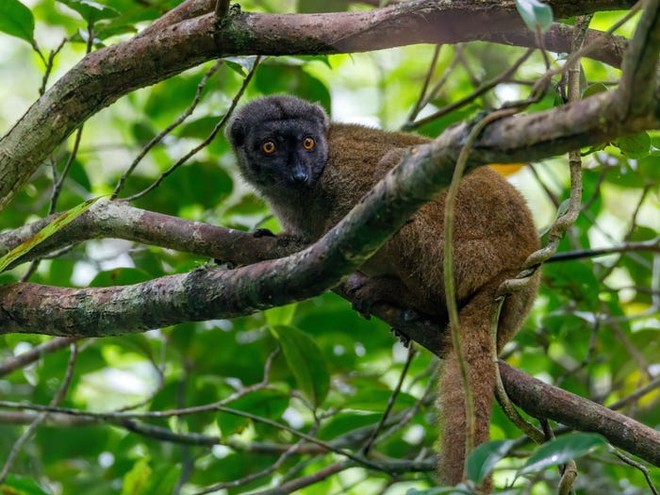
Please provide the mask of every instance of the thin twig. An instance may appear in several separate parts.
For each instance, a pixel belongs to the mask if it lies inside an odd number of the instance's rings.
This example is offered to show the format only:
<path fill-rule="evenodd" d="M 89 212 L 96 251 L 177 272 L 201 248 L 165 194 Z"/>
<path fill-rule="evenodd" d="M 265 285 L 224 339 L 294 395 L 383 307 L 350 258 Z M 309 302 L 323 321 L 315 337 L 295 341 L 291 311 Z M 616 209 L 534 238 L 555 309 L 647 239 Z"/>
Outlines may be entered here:
<path fill-rule="evenodd" d="M 413 359 L 415 355 L 415 347 L 411 344 L 408 348 L 407 358 L 403 368 L 400 374 L 398 382 L 389 398 L 385 409 L 381 417 L 379 422 L 366 443 L 361 452 L 366 456 L 368 456 L 370 451 L 374 444 L 389 415 L 391 412 L 397 397 L 401 390 L 403 383 Z"/>
<path fill-rule="evenodd" d="M 497 76 L 478 87 L 474 92 L 459 100 L 442 108 L 436 112 L 422 119 L 416 121 L 405 127 L 407 129 L 414 129 L 422 126 L 452 112 L 457 109 L 462 107 L 473 101 L 502 82 L 506 80 L 513 75 L 522 64 L 536 50 L 533 48 L 529 48 L 525 52 L 513 65 Z"/>
<path fill-rule="evenodd" d="M 642 206 L 647 196 L 651 189 L 651 185 L 646 185 L 641 194 L 631 218 L 630 225 L 626 234 L 623 240 L 625 244 L 631 239 L 637 225 L 638 216 Z M 618 265 L 619 267 L 622 256 L 621 254 L 617 260 L 606 268 L 600 273 L 598 275 L 598 280 L 601 282 L 607 278 Z M 655 239 L 660 243 L 660 237 Z"/>
<path fill-rule="evenodd" d="M 160 176 L 156 181 L 142 191 L 124 199 L 128 201 L 133 201 L 147 194 L 156 188 L 171 174 L 189 159 L 210 143 L 224 126 L 233 113 L 233 112 L 251 80 L 261 60 L 261 56 L 257 56 L 255 60 L 252 68 L 244 80 L 241 87 L 233 99 L 230 106 L 225 114 L 220 120 L 206 139 L 199 145 L 190 151 L 164 172 Z"/>
<path fill-rule="evenodd" d="M 36 52 L 38 56 L 44 64 L 45 65 L 49 64 L 48 63 L 37 43 L 36 39 L 32 38 L 30 41 L 30 44 L 35 52 Z"/>
<path fill-rule="evenodd" d="M 453 47 L 454 55 L 449 65 L 445 70 L 439 80 L 434 84 L 433 88 L 429 91 L 422 107 L 428 104 L 432 100 L 438 97 L 440 91 L 449 79 L 453 72 L 455 70 L 463 56 L 464 47 L 461 43 Z"/>
<path fill-rule="evenodd" d="M 583 201 L 582 208 L 581 206 L 583 212 L 586 212 L 600 195 L 601 190 L 601 186 L 605 179 L 607 175 L 608 170 L 610 166 L 602 161 L 596 155 L 596 160 L 601 164 L 599 175 L 594 185 L 593 192 L 591 196 L 587 199 Z"/>
<path fill-rule="evenodd" d="M 558 208 L 561 203 L 558 197 L 540 176 L 536 166 L 533 164 L 529 164 L 528 168 L 540 187 L 542 188 L 548 198 L 555 208 Z"/>
<path fill-rule="evenodd" d="M 269 475 L 280 469 L 286 460 L 288 460 L 292 455 L 296 454 L 303 442 L 302 440 L 301 440 L 294 444 L 281 455 L 278 458 L 275 463 L 268 467 L 259 471 L 231 481 L 220 482 L 207 486 L 202 490 L 194 493 L 194 495 L 203 495 L 219 491 L 242 486 Z M 341 461 L 345 463 L 349 461 Z"/>
<path fill-rule="evenodd" d="M 408 117 L 407 122 L 412 122 L 416 117 L 425 104 L 428 87 L 434 71 L 436 67 L 440 51 L 442 46 L 441 44 L 437 44 L 434 49 L 434 52 L 419 96 L 413 109 Z"/>
<path fill-rule="evenodd" d="M 392 423 L 388 430 L 379 435 L 379 440 L 382 441 L 390 437 L 402 429 L 406 427 L 409 423 L 419 411 L 423 405 L 429 405 L 429 401 L 432 404 L 435 397 L 435 380 L 429 380 L 421 396 L 412 407 L 405 411 L 396 421 Z"/>
<path fill-rule="evenodd" d="M 651 252 L 660 253 L 660 237 L 645 241 L 635 242 L 628 242 L 621 244 L 607 247 L 572 251 L 556 253 L 545 262 L 547 263 L 560 262 L 586 258 L 593 258 L 617 253 L 638 252 L 650 251 Z"/>
<path fill-rule="evenodd" d="M 454 281 L 453 240 L 454 210 L 458 193 L 459 185 L 465 171 L 468 157 L 474 143 L 487 125 L 496 120 L 517 113 L 518 109 L 510 108 L 492 112 L 477 122 L 470 132 L 459 154 L 446 198 L 443 236 L 444 236 L 443 261 L 445 296 L 453 349 L 456 354 L 462 381 L 465 399 L 466 429 L 466 442 L 465 449 L 466 453 L 471 452 L 474 446 L 475 426 L 474 399 L 469 380 L 467 365 L 463 356 L 460 332 L 460 326 Z"/>
<path fill-rule="evenodd" d="M 230 1 L 231 0 L 217 0 L 217 2 L 215 8 L 215 13 L 216 17 L 220 20 L 224 18 L 227 14 L 229 9 Z"/>
<path fill-rule="evenodd" d="M 471 66 L 470 66 L 466 57 L 466 53 L 464 50 L 456 51 L 456 57 L 458 62 L 462 67 L 466 73 L 474 89 L 475 88 L 479 88 L 482 84 L 483 81 L 477 76 Z M 489 107 L 488 102 L 484 99 L 484 103 L 487 109 Z"/>
<path fill-rule="evenodd" d="M 627 405 L 631 402 L 635 402 L 645 395 L 651 392 L 660 387 L 660 376 L 656 376 L 654 379 L 644 386 L 638 389 L 634 392 L 623 398 L 609 405 L 608 407 L 613 410 L 621 409 Z"/>
<path fill-rule="evenodd" d="M 59 53 L 65 45 L 69 40 L 68 38 L 64 38 L 56 48 L 50 52 L 46 65 L 41 85 L 39 89 L 39 95 L 43 96 L 46 90 L 47 83 L 53 68 L 54 64 L 54 59 Z"/>
<path fill-rule="evenodd" d="M 47 419 L 50 411 L 46 410 L 37 415 L 33 422 L 27 427 L 23 433 L 14 444 L 4 465 L 0 474 L 0 484 L 4 483 L 9 472 L 22 448 L 31 437 L 42 422 Z M 70 386 L 73 375 L 73 371 L 76 361 L 78 353 L 77 344 L 74 342 L 70 344 L 71 352 L 66 371 L 62 384 L 48 406 L 51 407 L 56 407 L 62 402 Z"/>
<path fill-rule="evenodd" d="M 625 463 L 639 470 L 643 475 L 649 487 L 654 495 L 659 495 L 658 489 L 655 486 L 650 476 L 649 469 L 648 471 L 647 467 L 640 463 L 635 461 L 617 449 L 614 449 L 614 454 Z"/>
<path fill-rule="evenodd" d="M 18 369 L 23 368 L 31 364 L 40 359 L 45 355 L 55 352 L 69 345 L 78 339 L 75 337 L 56 337 L 46 342 L 34 347 L 28 351 L 8 359 L 0 363 L 0 377 L 4 376 Z"/>
<path fill-rule="evenodd" d="M 72 165 L 77 155 L 82 136 L 84 125 L 81 125 L 78 129 L 74 138 L 74 142 L 73 147 L 62 172 L 55 182 L 51 196 L 48 214 L 53 214 L 56 210 L 59 197 L 64 183 L 70 171 Z"/>
<path fill-rule="evenodd" d="M 327 466 L 307 476 L 293 480 L 280 486 L 279 487 L 255 493 L 254 495 L 287 495 L 303 488 L 319 482 L 331 476 L 354 466 L 355 464 L 349 461 L 345 460 L 340 462 Z"/>
<path fill-rule="evenodd" d="M 116 199 L 124 184 L 140 162 L 153 147 L 158 144 L 193 113 L 201 100 L 202 93 L 212 75 L 218 70 L 222 63 L 222 60 L 218 60 L 204 75 L 197 87 L 195 96 L 187 109 L 173 122 L 157 135 L 150 140 L 142 149 L 119 180 L 110 198 L 111 200 Z"/>

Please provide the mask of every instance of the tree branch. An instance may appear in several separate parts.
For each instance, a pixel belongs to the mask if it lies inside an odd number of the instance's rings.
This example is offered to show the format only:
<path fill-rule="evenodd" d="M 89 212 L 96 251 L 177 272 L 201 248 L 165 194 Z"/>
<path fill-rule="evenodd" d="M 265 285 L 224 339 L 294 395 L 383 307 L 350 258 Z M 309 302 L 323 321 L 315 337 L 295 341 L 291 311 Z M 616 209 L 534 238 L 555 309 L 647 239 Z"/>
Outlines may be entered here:
<path fill-rule="evenodd" d="M 231 261 L 242 265 L 285 256 L 299 250 L 304 246 L 295 246 L 283 243 L 275 237 L 265 237 L 255 238 L 252 234 L 208 224 L 186 220 L 182 218 L 135 208 L 123 201 L 109 201 L 102 199 L 71 223 L 38 245 L 10 267 L 47 255 L 55 251 L 86 240 L 101 238 L 114 238 L 127 240 Z M 0 257 L 30 238 L 55 219 L 59 215 L 53 215 L 11 231 L 0 233 Z"/>
<path fill-rule="evenodd" d="M 615 253 L 638 252 L 643 252 L 647 251 L 660 254 L 660 237 L 645 241 L 635 242 L 627 242 L 619 245 L 615 245 L 607 247 L 581 250 L 570 251 L 554 254 L 546 263 L 572 260 L 586 258 L 592 258 Z"/>
<path fill-rule="evenodd" d="M 117 238 L 230 261 L 235 264 L 244 265 L 291 255 L 304 247 L 273 237 L 254 237 L 252 234 L 135 208 L 124 202 L 100 200 L 90 209 L 64 228 L 30 251 L 11 267 L 30 261 L 79 242 L 97 238 Z M 422 319 L 411 319 L 405 308 L 397 308 L 387 305 L 377 304 L 372 307 L 372 314 L 398 328 L 405 328 L 404 334 L 434 352 L 440 347 L 440 335 L 435 323 Z M 0 234 L 0 256 L 32 237 L 58 215 L 53 215 L 31 224 Z M 332 289 L 350 302 L 350 288 L 342 284 Z M 358 282 L 363 275 L 355 273 L 354 280 Z"/>
<path fill-rule="evenodd" d="M 612 444 L 638 456 L 655 465 L 660 467 L 660 432 L 646 426 L 632 419 L 593 402 L 542 382 L 500 361 L 499 366 L 507 393 L 513 401 L 531 415 L 540 418 L 549 418 L 581 431 L 596 432 L 606 437 Z"/>
<path fill-rule="evenodd" d="M 228 0 L 217 0 L 215 9 L 215 13 L 219 20 L 222 20 L 227 14 L 229 9 L 230 1 Z"/>
<path fill-rule="evenodd" d="M 23 368 L 41 359 L 46 355 L 57 351 L 75 342 L 76 338 L 66 337 L 59 337 L 39 345 L 33 348 L 28 351 L 11 358 L 6 359 L 0 363 L 0 377 L 7 375 L 18 369 Z"/>
<path fill-rule="evenodd" d="M 660 94 L 660 72 L 658 68 L 658 60 L 660 48 L 660 2 L 656 0 L 647 0 L 644 7 L 644 13 L 635 32 L 630 47 L 623 64 L 623 74 L 617 92 L 621 95 L 617 100 L 617 108 L 623 118 L 655 111 L 659 116 L 658 101 Z"/>

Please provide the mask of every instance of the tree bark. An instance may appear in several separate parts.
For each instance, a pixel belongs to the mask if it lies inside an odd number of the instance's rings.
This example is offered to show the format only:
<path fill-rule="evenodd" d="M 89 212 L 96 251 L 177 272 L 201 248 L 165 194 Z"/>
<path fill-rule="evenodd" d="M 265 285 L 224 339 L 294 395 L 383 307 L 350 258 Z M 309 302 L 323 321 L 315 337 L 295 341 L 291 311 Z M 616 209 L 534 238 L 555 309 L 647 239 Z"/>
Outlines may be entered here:
<path fill-rule="evenodd" d="M 588 400 L 547 384 L 527 375 L 503 362 L 499 362 L 499 367 L 507 394 L 513 401 L 531 415 L 537 418 L 549 418 L 580 431 L 600 433 L 611 443 L 646 460 L 656 466 L 660 466 L 660 432 L 646 426 L 628 417 Z"/>

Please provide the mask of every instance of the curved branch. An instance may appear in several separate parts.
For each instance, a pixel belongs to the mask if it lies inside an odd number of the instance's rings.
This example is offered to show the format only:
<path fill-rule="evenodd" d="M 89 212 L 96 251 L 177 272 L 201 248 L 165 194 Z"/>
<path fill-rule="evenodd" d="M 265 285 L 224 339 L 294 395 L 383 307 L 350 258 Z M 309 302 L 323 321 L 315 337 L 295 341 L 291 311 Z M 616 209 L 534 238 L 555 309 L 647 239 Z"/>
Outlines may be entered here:
<path fill-rule="evenodd" d="M 89 54 L 39 99 L 0 141 L 0 210 L 8 203 L 16 192 L 54 148 L 89 117 L 131 91 L 158 82 L 210 59 L 230 55 L 261 54 L 275 55 L 359 52 L 419 43 L 453 43 L 478 39 L 530 45 L 533 39 L 526 31 L 512 1 L 472 2 L 468 0 L 438 1 L 422 0 L 369 11 L 323 14 L 230 14 L 219 23 L 214 13 L 198 15 L 214 5 L 206 0 L 190 0 L 154 24 L 154 28 L 132 39 Z M 551 1 L 556 17 L 561 18 L 602 10 L 627 8 L 631 2 L 624 0 L 602 0 L 584 5 L 580 2 Z M 547 48 L 562 51 L 568 46 L 561 31 L 548 37 Z"/>
<path fill-rule="evenodd" d="M 35 259 L 80 242 L 97 238 L 115 238 L 148 244 L 230 261 L 234 264 L 245 265 L 290 255 L 305 247 L 274 237 L 254 237 L 252 234 L 135 208 L 122 201 L 100 200 L 90 209 L 64 228 L 40 244 L 14 263 L 12 267 Z M 372 308 L 373 315 L 401 330 L 403 334 L 433 352 L 439 350 L 441 333 L 433 322 L 420 317 L 412 319 L 405 309 L 376 303 Z M 32 237 L 58 215 L 53 215 L 11 231 L 0 233 L 0 256 L 4 254 Z M 347 300 L 352 301 L 350 288 L 341 283 L 332 290 Z M 353 281 L 359 283 L 363 275 L 355 272 Z"/>
<path fill-rule="evenodd" d="M 6 359 L 0 363 L 0 377 L 4 376 L 14 371 L 25 367 L 41 359 L 46 355 L 57 351 L 74 343 L 77 339 L 70 337 L 65 337 L 61 338 L 55 338 L 49 341 L 34 347 L 28 351 L 10 358 Z M 31 423 L 34 418 L 32 418 Z"/>
<path fill-rule="evenodd" d="M 501 361 L 499 365 L 507 393 L 512 400 L 530 414 L 538 418 L 549 418 L 580 431 L 596 432 L 606 437 L 612 444 L 638 456 L 655 465 L 660 467 L 660 432 L 646 426 L 628 417 L 586 399 L 547 384 L 527 375 Z"/>
<path fill-rule="evenodd" d="M 204 223 L 191 221 L 177 217 L 136 208 L 123 201 L 110 201 L 102 199 L 68 225 L 50 237 L 12 264 L 10 268 L 29 261 L 46 256 L 56 251 L 86 240 L 102 238 L 114 238 L 143 243 L 230 261 L 242 265 L 270 259 L 279 258 L 293 253 L 304 247 L 282 243 L 275 237 L 255 237 L 251 234 Z M 34 236 L 59 215 L 55 214 L 13 230 L 0 233 L 0 257 Z"/>

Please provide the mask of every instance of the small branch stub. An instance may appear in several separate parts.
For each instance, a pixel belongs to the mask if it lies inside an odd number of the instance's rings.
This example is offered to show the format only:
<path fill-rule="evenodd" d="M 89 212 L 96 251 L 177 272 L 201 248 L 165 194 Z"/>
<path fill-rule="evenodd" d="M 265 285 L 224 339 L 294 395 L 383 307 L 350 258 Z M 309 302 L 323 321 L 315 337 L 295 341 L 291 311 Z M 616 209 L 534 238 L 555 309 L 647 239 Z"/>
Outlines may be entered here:
<path fill-rule="evenodd" d="M 230 1 L 228 0 L 217 0 L 216 6 L 215 9 L 215 13 L 218 20 L 222 20 L 227 14 L 229 9 Z"/>

